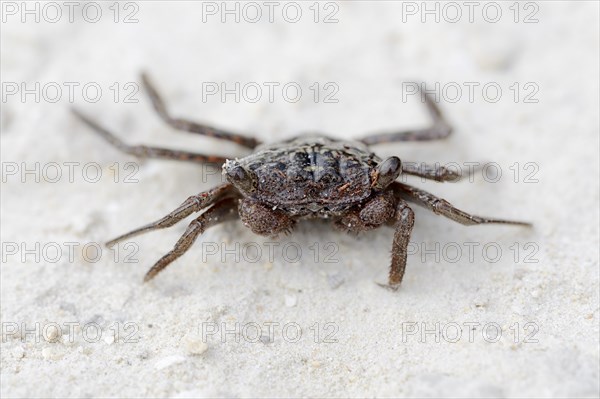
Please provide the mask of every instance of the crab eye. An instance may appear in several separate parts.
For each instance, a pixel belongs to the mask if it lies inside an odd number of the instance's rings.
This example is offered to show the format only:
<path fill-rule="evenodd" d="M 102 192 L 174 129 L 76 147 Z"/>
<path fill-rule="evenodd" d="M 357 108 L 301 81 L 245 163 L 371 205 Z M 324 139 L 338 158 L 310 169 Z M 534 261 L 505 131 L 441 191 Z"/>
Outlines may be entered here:
<path fill-rule="evenodd" d="M 239 165 L 227 170 L 227 176 L 232 183 L 236 186 L 243 190 L 248 191 L 254 191 L 256 184 L 256 178 L 254 174 L 243 167 Z"/>
<path fill-rule="evenodd" d="M 375 184 L 375 188 L 380 190 L 387 187 L 391 183 L 398 178 L 402 170 L 402 166 L 401 161 L 398 157 L 394 156 L 386 159 L 378 166 L 378 171 L 379 173 Z"/>

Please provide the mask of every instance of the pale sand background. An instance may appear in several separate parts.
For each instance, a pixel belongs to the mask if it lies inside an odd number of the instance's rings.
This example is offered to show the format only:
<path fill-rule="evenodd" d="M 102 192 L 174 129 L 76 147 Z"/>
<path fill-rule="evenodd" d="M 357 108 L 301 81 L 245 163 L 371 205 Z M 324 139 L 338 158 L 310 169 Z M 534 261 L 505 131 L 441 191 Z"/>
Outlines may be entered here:
<path fill-rule="evenodd" d="M 403 288 L 393 295 L 373 283 L 386 278 L 392 231 L 385 228 L 357 238 L 340 234 L 325 224 L 302 224 L 281 243 L 297 243 L 303 250 L 301 261 L 290 265 L 278 247 L 270 264 L 266 244 L 237 222 L 210 229 L 185 256 L 149 285 L 141 285 L 142 275 L 181 235 L 187 223 L 137 239 L 139 264 L 115 262 L 107 249 L 97 263 L 86 262 L 81 253 L 82 244 L 103 241 L 168 213 L 188 196 L 218 184 L 218 176 L 202 177 L 197 166 L 157 161 L 140 162 L 136 184 L 125 182 L 124 162 L 136 160 L 109 147 L 70 115 L 67 95 L 56 104 L 11 96 L 2 105 L 2 167 L 61 164 L 64 177 L 56 183 L 3 174 L 2 190 L 2 396 L 172 396 L 598 396 L 599 386 L 598 207 L 599 11 L 597 2 L 540 2 L 536 24 L 514 23 L 510 3 L 502 3 L 503 17 L 498 24 L 487 23 L 477 11 L 474 23 L 421 23 L 417 16 L 402 23 L 402 3 L 343 3 L 336 24 L 312 23 L 311 3 L 303 3 L 303 19 L 297 24 L 286 23 L 277 12 L 274 23 L 221 23 L 217 16 L 202 24 L 201 5 L 193 3 L 140 2 L 136 24 L 114 23 L 106 2 L 100 23 L 41 23 L 22 23 L 14 16 L 2 28 L 2 82 L 59 82 L 98 82 L 105 91 L 101 101 L 87 104 L 77 90 L 74 104 L 130 141 L 241 156 L 245 152 L 233 145 L 170 130 L 155 117 L 142 91 L 136 104 L 113 103 L 109 85 L 136 82 L 140 69 L 149 70 L 175 113 L 239 131 L 255 132 L 264 141 L 275 141 L 303 131 L 316 130 L 347 138 L 377 130 L 426 125 L 426 116 L 417 100 L 402 102 L 402 81 L 414 79 L 434 82 L 498 82 L 504 91 L 500 102 L 486 103 L 478 90 L 475 100 L 441 104 L 456 130 L 447 142 L 382 146 L 377 152 L 417 161 L 497 161 L 504 176 L 495 185 L 480 178 L 458 184 L 416 183 L 472 212 L 534 221 L 535 230 L 496 226 L 464 227 L 419 209 L 412 240 L 417 246 L 456 243 L 466 250 L 457 262 L 411 254 Z M 278 95 L 273 102 L 202 101 L 201 82 L 291 82 L 298 82 L 305 90 L 301 101 L 289 104 Z M 210 256 L 202 263 L 202 242 L 222 244 L 229 248 L 255 241 L 264 252 L 257 262 Z M 22 338 L 9 332 L 16 324 L 31 329 L 38 325 L 77 323 L 89 329 L 57 337 L 47 328 L 46 340 L 34 333 Z M 203 354 L 201 324 L 246 325 L 245 338 L 217 334 L 209 338 Z M 334 81 L 339 88 L 337 104 L 312 101 L 309 85 Z M 514 82 L 538 84 L 537 104 L 515 102 L 509 88 Z M 104 170 L 98 183 L 85 182 L 80 171 L 85 162 L 98 162 Z M 11 243 L 49 249 L 39 260 L 6 250 Z M 504 252 L 497 263 L 486 263 L 480 248 L 496 242 Z M 126 332 L 114 341 L 111 328 L 134 322 L 136 343 L 126 342 Z M 436 335 L 407 334 L 412 326 L 432 328 L 437 324 L 449 334 L 436 342 Z M 253 342 L 256 324 L 279 323 L 272 337 Z M 487 322 L 503 327 L 500 341 L 487 343 L 481 332 Z M 537 183 L 525 184 L 525 162 L 537 164 Z M 327 242 L 339 249 L 332 264 L 325 261 Z M 78 162 L 73 183 L 68 182 L 66 162 Z M 67 242 L 80 243 L 74 260 L 68 260 Z M 465 245 L 478 242 L 474 260 L 470 262 Z M 54 242 L 65 251 L 58 261 L 52 264 Z M 119 161 L 121 175 L 115 184 L 110 166 Z M 509 165 L 521 164 L 521 174 L 516 184 Z M 100 340 L 93 343 L 93 322 L 103 328 Z M 540 250 L 526 263 L 528 241 Z M 463 327 L 462 338 L 452 344 L 456 325 Z M 297 325 L 303 330 L 299 342 L 291 342 Z M 511 246 L 517 241 L 520 251 L 516 264 Z M 477 323 L 470 343 L 467 323 Z M 321 241 L 318 260 L 311 244 Z M 337 342 L 322 342 L 329 332 Z M 536 330 L 533 343 L 525 338 Z"/>

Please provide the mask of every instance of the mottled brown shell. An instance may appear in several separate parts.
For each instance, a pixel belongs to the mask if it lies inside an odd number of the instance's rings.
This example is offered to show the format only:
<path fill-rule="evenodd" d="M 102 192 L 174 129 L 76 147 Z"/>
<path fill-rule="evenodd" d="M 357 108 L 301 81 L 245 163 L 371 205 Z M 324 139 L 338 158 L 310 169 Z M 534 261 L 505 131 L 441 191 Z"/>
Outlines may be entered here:
<path fill-rule="evenodd" d="M 245 195 L 293 214 L 306 214 L 315 213 L 323 215 L 336 214 L 367 199 L 372 193 L 373 173 L 381 159 L 374 154 L 362 143 L 337 141 L 321 136 L 305 136 L 280 143 L 258 147 L 255 153 L 241 159 L 227 162 L 224 166 L 225 171 L 238 165 L 254 173 L 256 180 L 253 190 L 240 190 Z"/>

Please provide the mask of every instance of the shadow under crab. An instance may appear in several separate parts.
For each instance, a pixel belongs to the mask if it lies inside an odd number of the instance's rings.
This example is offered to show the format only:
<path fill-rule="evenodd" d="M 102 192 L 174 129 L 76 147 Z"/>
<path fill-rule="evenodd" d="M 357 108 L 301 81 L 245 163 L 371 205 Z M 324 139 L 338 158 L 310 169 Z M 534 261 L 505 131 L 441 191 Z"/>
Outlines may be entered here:
<path fill-rule="evenodd" d="M 147 76 L 142 75 L 142 81 L 156 111 L 166 123 L 176 129 L 229 141 L 254 150 L 251 154 L 241 159 L 229 160 L 223 157 L 140 145 L 134 146 L 128 145 L 110 132 L 75 109 L 73 113 L 107 141 L 124 152 L 139 157 L 168 159 L 193 162 L 222 164 L 227 183 L 190 197 L 177 208 L 162 219 L 120 236 L 108 242 L 108 246 L 139 234 L 172 226 L 193 213 L 203 211 L 189 226 L 170 252 L 165 255 L 146 273 L 144 281 L 148 281 L 188 250 L 200 234 L 210 227 L 231 220 L 239 219 L 256 234 L 272 237 L 291 230 L 298 219 L 311 218 L 329 219 L 339 229 L 355 233 L 371 230 L 384 225 L 394 226 L 391 264 L 387 288 L 397 289 L 403 279 L 407 258 L 407 248 L 414 223 L 414 214 L 408 203 L 414 203 L 464 225 L 487 224 L 505 224 L 531 226 L 529 223 L 475 216 L 458 209 L 445 200 L 418 188 L 396 181 L 402 173 L 442 182 L 461 178 L 457 173 L 443 167 L 423 164 L 418 168 L 412 163 L 403 164 L 398 157 L 380 158 L 369 149 L 369 145 L 396 142 L 437 140 L 449 136 L 452 130 L 433 100 L 426 93 L 422 95 L 433 122 L 429 128 L 368 136 L 357 141 L 341 141 L 322 135 L 306 135 L 274 144 L 262 144 L 256 139 L 170 116 L 163 101 Z"/>

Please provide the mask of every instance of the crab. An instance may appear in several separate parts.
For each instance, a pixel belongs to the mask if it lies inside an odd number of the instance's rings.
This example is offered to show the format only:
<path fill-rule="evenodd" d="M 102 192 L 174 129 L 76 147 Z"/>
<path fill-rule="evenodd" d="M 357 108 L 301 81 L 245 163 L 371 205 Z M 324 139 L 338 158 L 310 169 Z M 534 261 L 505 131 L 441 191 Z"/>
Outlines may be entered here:
<path fill-rule="evenodd" d="M 394 229 L 388 284 L 379 284 L 395 291 L 402 282 L 407 261 L 407 249 L 415 218 L 409 203 L 413 203 L 464 225 L 499 224 L 531 226 L 530 223 L 476 216 L 460 210 L 445 200 L 423 190 L 398 181 L 400 174 L 417 176 L 439 182 L 454 181 L 461 177 L 459 173 L 439 165 L 404 163 L 396 155 L 382 159 L 370 150 L 369 146 L 383 143 L 438 140 L 448 137 L 452 130 L 433 99 L 422 91 L 422 99 L 432 120 L 431 126 L 421 129 L 371 135 L 355 141 L 345 141 L 319 134 L 303 135 L 273 144 L 263 144 L 254 138 L 171 116 L 161 97 L 147 75 L 142 74 L 141 79 L 155 110 L 163 121 L 175 129 L 236 143 L 254 151 L 249 155 L 240 159 L 228 159 L 221 156 L 139 145 L 129 145 L 82 113 L 74 109 L 74 114 L 109 143 L 125 153 L 142 158 L 158 158 L 190 162 L 221 164 L 225 182 L 211 189 L 189 197 L 177 208 L 159 220 L 136 229 L 107 242 L 107 247 L 140 234 L 172 226 L 193 213 L 203 212 L 190 223 L 185 232 L 170 251 L 156 262 L 145 275 L 144 282 L 149 281 L 188 250 L 197 238 L 210 227 L 239 218 L 255 234 L 271 237 L 290 232 L 298 220 L 314 218 L 329 219 L 335 227 L 347 232 L 359 233 L 390 224 Z"/>

